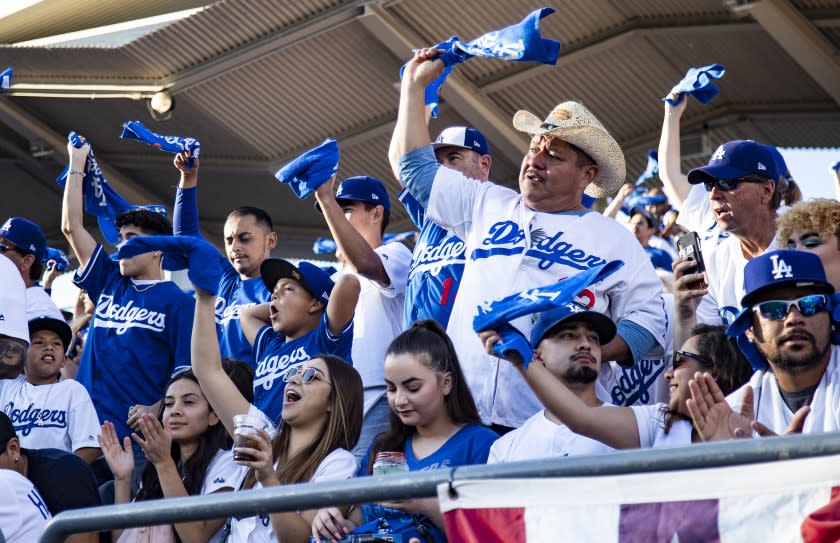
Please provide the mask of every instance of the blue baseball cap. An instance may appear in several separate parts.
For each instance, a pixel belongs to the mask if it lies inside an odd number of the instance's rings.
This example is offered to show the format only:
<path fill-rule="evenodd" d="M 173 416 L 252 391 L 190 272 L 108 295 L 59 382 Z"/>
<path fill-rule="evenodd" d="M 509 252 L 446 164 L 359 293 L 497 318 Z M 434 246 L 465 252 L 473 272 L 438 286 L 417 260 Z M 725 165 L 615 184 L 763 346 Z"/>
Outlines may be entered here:
<path fill-rule="evenodd" d="M 602 346 L 612 340 L 616 334 L 616 326 L 610 318 L 598 312 L 592 311 L 586 306 L 577 302 L 571 302 L 538 314 L 531 331 L 530 341 L 531 347 L 536 347 L 548 332 L 558 324 L 566 322 L 582 322 L 599 335 L 599 341 Z"/>
<path fill-rule="evenodd" d="M 277 258 L 267 258 L 260 264 L 260 271 L 263 282 L 270 292 L 274 290 L 277 281 L 283 278 L 291 279 L 297 282 L 307 290 L 312 296 L 325 304 L 328 304 L 330 294 L 335 284 L 327 273 L 320 267 L 306 261 L 302 261 L 296 266 L 286 260 Z"/>
<path fill-rule="evenodd" d="M 45 236 L 40 226 L 33 222 L 21 217 L 10 217 L 0 228 L 0 237 L 4 238 L 13 244 L 18 248 L 34 255 L 39 262 L 46 262 L 48 254 Z"/>
<path fill-rule="evenodd" d="M 375 205 L 382 205 L 386 211 L 390 214 L 391 208 L 390 198 L 384 184 L 379 180 L 373 177 L 367 176 L 356 176 L 347 178 L 339 185 L 336 195 L 336 198 L 340 205 L 344 201 L 359 201 Z M 315 207 L 321 213 L 321 206 L 316 202 Z"/>
<path fill-rule="evenodd" d="M 779 150 L 774 146 L 770 145 L 766 145 L 766 146 L 773 156 L 776 161 L 777 168 L 780 175 L 786 179 L 790 179 L 792 177 L 790 173 L 789 169 L 783 156 Z"/>
<path fill-rule="evenodd" d="M 469 149 L 474 151 L 482 155 L 490 155 L 490 149 L 486 139 L 481 132 L 473 128 L 461 126 L 453 126 L 445 129 L 441 132 L 432 144 L 433 149 L 451 146 Z"/>
<path fill-rule="evenodd" d="M 688 181 L 692 184 L 698 184 L 706 181 L 723 180 L 732 180 L 752 174 L 779 182 L 780 174 L 776 159 L 768 147 L 751 140 L 734 140 L 720 145 L 712 155 L 707 165 L 693 169 L 688 174 Z"/>
<path fill-rule="evenodd" d="M 44 315 L 29 320 L 28 325 L 30 338 L 34 332 L 41 330 L 49 330 L 55 332 L 60 338 L 63 343 L 65 351 L 69 347 L 72 337 L 72 330 L 66 321 Z"/>
<path fill-rule="evenodd" d="M 816 255 L 809 252 L 793 250 L 776 250 L 761 255 L 749 261 L 744 270 L 744 286 L 746 294 L 741 301 L 742 308 L 749 308 L 757 297 L 769 289 L 789 286 L 802 287 L 812 287 L 832 295 L 835 289 L 827 280 L 822 263 Z"/>

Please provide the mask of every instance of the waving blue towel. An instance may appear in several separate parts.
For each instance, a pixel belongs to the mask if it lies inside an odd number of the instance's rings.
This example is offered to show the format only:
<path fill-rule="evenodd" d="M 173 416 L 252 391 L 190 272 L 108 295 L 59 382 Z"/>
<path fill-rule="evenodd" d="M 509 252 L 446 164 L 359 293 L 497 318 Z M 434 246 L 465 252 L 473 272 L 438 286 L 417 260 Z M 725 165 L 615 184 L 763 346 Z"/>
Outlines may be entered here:
<path fill-rule="evenodd" d="M 650 150 L 647 152 L 648 160 L 646 168 L 638 178 L 635 183 L 635 186 L 638 187 L 648 180 L 658 175 L 658 153 L 654 150 Z"/>
<path fill-rule="evenodd" d="M 701 104 L 708 104 L 719 92 L 719 88 L 711 81 L 724 76 L 725 68 L 721 65 L 715 64 L 698 68 L 690 68 L 683 79 L 675 86 L 671 90 L 669 94 L 674 93 L 679 93 L 678 98 L 674 100 L 668 97 L 662 98 L 674 107 L 683 101 L 685 93 L 693 95 Z"/>
<path fill-rule="evenodd" d="M 69 267 L 69 261 L 65 252 L 57 248 L 47 247 L 48 257 L 48 261 L 52 260 L 56 262 L 56 269 L 60 272 L 66 271 Z"/>
<path fill-rule="evenodd" d="M 84 211 L 92 216 L 109 218 L 112 222 L 117 215 L 129 211 L 135 207 L 127 201 L 112 188 L 105 178 L 96 160 L 92 147 L 91 146 L 84 169 L 83 191 Z M 69 132 L 68 139 L 74 147 L 81 148 L 85 142 L 84 138 L 74 132 Z M 65 187 L 69 168 L 65 168 L 56 180 L 59 185 Z M 116 239 L 110 239 L 103 230 L 103 234 L 109 242 L 115 243 Z"/>
<path fill-rule="evenodd" d="M 190 236 L 166 236 L 155 235 L 131 238 L 121 245 L 118 252 L 118 258 L 130 258 L 137 255 L 159 250 L 163 251 L 163 268 L 172 271 L 187 269 L 190 281 L 198 287 L 214 295 L 218 293 L 219 282 L 222 276 L 222 270 L 217 249 L 203 238 Z"/>
<path fill-rule="evenodd" d="M 524 367 L 527 368 L 533 357 L 533 350 L 528 339 L 517 329 L 509 323 L 505 323 L 496 327 L 495 331 L 499 334 L 500 338 L 493 346 L 493 352 L 501 357 L 505 357 L 505 353 L 511 351 L 517 352 L 520 356 L 523 362 Z"/>
<path fill-rule="evenodd" d="M 175 154 L 187 151 L 191 153 L 186 165 L 188 169 L 192 168 L 194 164 L 194 159 L 200 155 L 200 142 L 193 138 L 186 138 L 175 136 L 163 136 L 155 133 L 146 128 L 140 121 L 129 121 L 123 124 L 123 130 L 119 138 L 137 140 L 145 143 L 160 150 Z"/>
<path fill-rule="evenodd" d="M 282 183 L 289 185 L 292 190 L 299 199 L 305 199 L 324 183 L 337 173 L 340 155 L 337 141 L 327 138 L 322 144 L 305 152 L 278 170 L 275 175 L 276 179 Z"/>
<path fill-rule="evenodd" d="M 436 44 L 433 48 L 446 50 L 439 57 L 445 65 L 444 72 L 425 89 L 425 104 L 431 106 L 431 117 L 438 118 L 438 91 L 455 64 L 461 63 L 475 56 L 522 62 L 538 62 L 548 64 L 555 64 L 559 53 L 560 45 L 558 41 L 541 37 L 539 25 L 542 18 L 555 12 L 553 8 L 545 7 L 533 11 L 519 23 L 502 29 L 489 32 L 467 43 L 453 36 L 449 40 Z M 405 66 L 400 71 L 401 79 Z"/>
<path fill-rule="evenodd" d="M 498 327 L 520 317 L 543 311 L 570 303 L 579 293 L 590 285 L 604 279 L 622 267 L 624 263 L 618 259 L 594 267 L 553 284 L 521 292 L 496 301 L 484 303 L 477 308 L 477 313 L 473 321 L 473 328 L 475 332 L 487 330 L 495 330 L 499 332 Z M 509 333 L 502 334 L 502 341 L 506 343 L 517 340 Z"/>
<path fill-rule="evenodd" d="M 0 73 L 0 89 L 8 89 L 12 86 L 13 74 L 13 68 L 9 67 Z"/>

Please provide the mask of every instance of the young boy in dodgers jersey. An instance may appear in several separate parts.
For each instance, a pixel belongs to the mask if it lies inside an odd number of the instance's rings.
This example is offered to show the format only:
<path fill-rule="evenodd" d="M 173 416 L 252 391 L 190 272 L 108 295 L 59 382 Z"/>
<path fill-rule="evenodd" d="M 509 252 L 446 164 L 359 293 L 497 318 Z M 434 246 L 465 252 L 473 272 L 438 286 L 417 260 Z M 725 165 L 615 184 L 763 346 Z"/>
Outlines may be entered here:
<path fill-rule="evenodd" d="M 219 253 L 219 259 L 222 266 L 222 274 L 216 300 L 216 321 L 222 359 L 249 361 L 253 367 L 255 362 L 251 347 L 242 330 L 240 323 L 240 314 L 244 308 L 267 302 L 271 294 L 260 278 L 260 264 L 269 256 L 277 241 L 271 218 L 263 209 L 244 205 L 234 210 L 228 215 L 224 227 L 224 242 L 226 255 Z M 195 156 L 193 167 L 188 169 L 186 164 L 190 157 L 187 151 L 176 156 L 174 164 L 181 174 L 176 196 L 173 218 L 174 235 L 200 237 L 197 198 L 199 158 Z"/>
<path fill-rule="evenodd" d="M 83 172 L 90 147 L 87 143 L 78 149 L 68 143 L 70 162 L 62 209 L 62 230 L 81 265 L 74 278 L 74 283 L 86 291 L 96 305 L 94 316 L 76 378 L 89 391 L 100 420 L 113 422 L 120 438 L 131 434 L 127 421 L 132 405 L 154 406 L 163 395 L 165 385 L 176 366 L 190 366 L 190 335 L 194 307 L 193 300 L 172 281 L 163 281 L 162 252 L 156 251 L 113 262 L 85 228 L 83 222 Z M 119 229 L 119 240 L 123 241 L 136 236 L 170 234 L 171 226 L 164 216 L 152 211 L 137 209 L 117 216 L 115 224 Z"/>
<path fill-rule="evenodd" d="M 265 285 L 272 293 L 270 302 L 243 309 L 240 320 L 244 334 L 252 345 L 257 365 L 254 377 L 254 405 L 273 421 L 279 420 L 285 398 L 285 381 L 287 372 L 318 354 L 333 354 L 351 363 L 351 351 L 353 336 L 353 317 L 360 290 L 359 279 L 350 274 L 344 275 L 335 284 L 324 270 L 313 264 L 303 261 L 296 267 L 285 259 L 267 258 L 260 265 L 260 274 Z"/>
<path fill-rule="evenodd" d="M 520 195 L 505 187 L 473 180 L 436 163 L 424 121 L 425 86 L 438 77 L 444 67 L 435 50 L 424 49 L 407 64 L 403 75 L 399 114 L 395 131 L 397 162 L 401 181 L 426 208 L 428 218 L 458 234 L 467 244 L 467 260 L 461 287 L 448 328 L 484 422 L 516 428 L 542 407 L 519 374 L 484 352 L 471 327 L 476 307 L 484 301 L 552 283 L 606 261 L 621 260 L 625 265 L 605 280 L 581 292 L 578 299 L 594 310 L 605 314 L 617 323 L 618 335 L 602 349 L 603 359 L 631 363 L 664 346 L 668 325 L 663 318 L 660 283 L 649 260 L 635 238 L 621 225 L 581 206 L 583 193 L 596 198 L 615 193 L 625 179 L 625 166 L 621 149 L 598 120 L 581 105 L 570 101 L 557 106 L 544 122 L 529 112 L 519 112 L 514 119 L 515 127 L 533 136 L 519 174 Z M 526 336 L 530 334 L 531 320 L 522 317 L 513 323 Z"/>
<path fill-rule="evenodd" d="M 22 446 L 31 449 L 54 448 L 74 453 L 90 465 L 101 453 L 97 440 L 99 432 L 99 421 L 88 391 L 74 379 L 57 379 L 65 362 L 64 354 L 72 337 L 71 327 L 63 320 L 45 316 L 29 321 L 30 344 L 24 368 L 25 375 L 21 375 L 0 385 L 0 409 L 8 415 Z"/>

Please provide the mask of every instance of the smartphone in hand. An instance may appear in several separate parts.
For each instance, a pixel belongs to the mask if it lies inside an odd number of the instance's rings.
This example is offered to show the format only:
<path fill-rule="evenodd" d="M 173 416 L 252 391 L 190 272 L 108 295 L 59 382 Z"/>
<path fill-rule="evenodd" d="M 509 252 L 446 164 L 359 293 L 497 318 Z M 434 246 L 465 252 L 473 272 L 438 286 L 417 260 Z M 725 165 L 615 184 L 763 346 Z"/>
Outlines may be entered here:
<path fill-rule="evenodd" d="M 697 262 L 696 269 L 691 273 L 703 273 L 706 269 L 700 245 L 700 240 L 698 234 L 692 231 L 682 235 L 677 239 L 677 246 L 680 257 Z M 705 286 L 702 282 L 697 286 L 692 284 L 692 288 L 701 288 Z"/>

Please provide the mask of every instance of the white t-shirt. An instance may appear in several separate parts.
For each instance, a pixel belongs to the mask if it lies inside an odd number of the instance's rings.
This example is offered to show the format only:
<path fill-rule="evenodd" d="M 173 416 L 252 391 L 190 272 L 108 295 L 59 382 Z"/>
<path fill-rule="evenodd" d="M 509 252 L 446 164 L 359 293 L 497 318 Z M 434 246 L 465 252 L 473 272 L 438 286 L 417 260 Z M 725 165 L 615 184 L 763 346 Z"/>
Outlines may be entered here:
<path fill-rule="evenodd" d="M 22 374 L 15 379 L 5 381 L 5 385 L 0 391 L 0 409 L 9 416 L 23 447 L 33 449 L 54 448 L 72 452 L 84 447 L 99 447 L 97 437 L 100 432 L 99 420 L 88 392 L 80 383 L 71 379 L 61 380 L 54 384 L 36 385 L 27 382 Z"/>
<path fill-rule="evenodd" d="M 478 304 L 553 283 L 608 261 L 621 260 L 625 265 L 605 279 L 582 292 L 578 299 L 594 310 L 606 314 L 617 323 L 626 319 L 647 330 L 661 347 L 665 344 L 666 323 L 662 316 L 662 287 L 648 256 L 633 235 L 617 222 L 596 212 L 582 214 L 536 212 L 527 207 L 519 194 L 508 188 L 491 183 L 481 183 L 448 168 L 438 168 L 430 196 L 427 217 L 453 232 L 467 243 L 464 273 L 447 331 L 454 343 L 468 384 L 483 421 L 517 428 L 543 407 L 512 364 L 486 354 L 472 327 Z M 511 322 L 528 338 L 532 325 L 530 315 Z"/>
<path fill-rule="evenodd" d="M 365 413 L 383 393 L 384 381 L 384 363 L 385 353 L 390 343 L 402 330 L 405 291 L 411 259 L 411 253 L 405 245 L 399 242 L 391 242 L 378 247 L 374 250 L 380 258 L 390 281 L 389 285 L 385 286 L 359 275 L 360 293 L 353 321 L 353 333 L 352 356 L 353 365 L 361 375 L 364 388 L 379 387 L 375 390 L 365 394 Z"/>
<path fill-rule="evenodd" d="M 50 296 L 40 284 L 34 284 L 26 289 L 26 295 L 27 299 L 26 310 L 27 321 L 44 316 L 48 316 L 59 320 L 64 321 L 64 317 Z"/>
<path fill-rule="evenodd" d="M 825 371 L 815 391 L 810 405 L 811 410 L 804 422 L 803 433 L 818 433 L 840 431 L 840 347 L 831 345 L 831 355 Z M 794 414 L 786 404 L 780 392 L 774 373 L 770 371 L 756 371 L 747 385 L 753 387 L 755 420 L 762 423 L 777 434 L 782 434 L 790 423 Z M 735 411 L 740 411 L 744 386 L 727 396 L 727 401 Z"/>
<path fill-rule="evenodd" d="M 683 419 L 674 420 L 668 433 L 664 432 L 665 419 L 667 404 L 636 406 L 631 406 L 637 421 L 640 441 L 640 448 L 661 448 L 687 446 L 691 444 L 692 425 L 690 421 Z"/>
<path fill-rule="evenodd" d="M 0 469 L 0 525 L 0 529 L 7 543 L 32 543 L 38 540 L 46 527 L 51 515 L 42 497 L 29 480 L 15 471 L 8 469 Z"/>
<path fill-rule="evenodd" d="M 531 417 L 520 427 L 498 438 L 491 447 L 488 459 L 488 464 L 570 456 L 597 454 L 613 451 L 614 449 L 600 442 L 572 432 L 566 425 L 559 425 L 548 419 L 544 409 Z"/>
<path fill-rule="evenodd" d="M 744 270 L 748 261 L 743 253 L 740 240 L 734 236 L 730 236 L 721 242 L 715 249 L 704 255 L 707 272 L 708 292 L 701 300 L 696 313 L 697 322 L 712 325 L 730 324 L 740 311 L 742 298 L 746 293 L 744 287 Z M 777 249 L 775 238 L 765 252 Z"/>
<path fill-rule="evenodd" d="M 231 525 L 230 543 L 277 543 L 278 540 L 272 529 L 269 515 L 264 515 L 241 518 L 242 519 L 232 518 Z M 358 460 L 352 453 L 344 449 L 335 449 L 327 455 L 319 465 L 309 482 L 349 479 L 355 477 L 359 468 Z M 252 404 L 249 409 L 249 414 L 262 417 L 266 430 L 273 439 L 277 430 L 268 417 Z M 239 489 L 247 473 L 247 469 L 239 465 L 240 470 L 238 479 L 234 487 Z M 253 488 L 262 488 L 258 481 Z"/>

